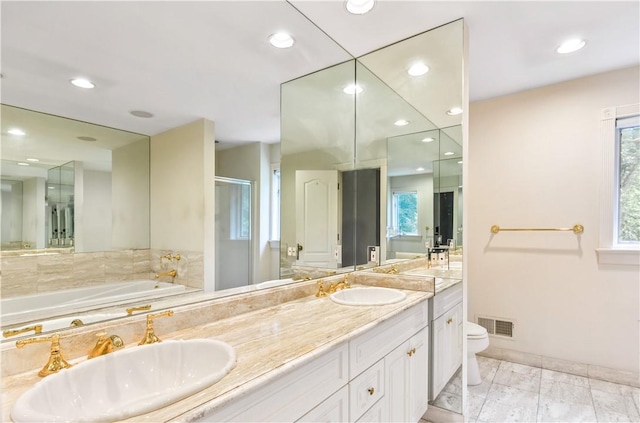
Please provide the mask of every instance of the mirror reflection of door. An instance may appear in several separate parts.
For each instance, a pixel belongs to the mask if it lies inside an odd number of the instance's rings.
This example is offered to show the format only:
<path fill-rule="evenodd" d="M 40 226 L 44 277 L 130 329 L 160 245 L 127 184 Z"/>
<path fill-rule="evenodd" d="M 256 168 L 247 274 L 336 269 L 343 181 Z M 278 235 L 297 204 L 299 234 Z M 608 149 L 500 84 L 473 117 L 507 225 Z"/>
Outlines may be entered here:
<path fill-rule="evenodd" d="M 439 193 L 434 193 L 434 203 L 436 207 L 434 218 L 435 235 L 438 239 L 440 243 L 446 245 L 449 239 L 454 239 L 454 192 L 441 192 Z"/>
<path fill-rule="evenodd" d="M 341 257 L 339 243 L 340 238 L 338 230 L 338 171 L 332 170 L 297 170 L 295 178 L 296 194 L 296 236 L 299 250 L 296 265 L 332 268 L 337 268 L 341 266 L 338 261 L 338 257 Z"/>

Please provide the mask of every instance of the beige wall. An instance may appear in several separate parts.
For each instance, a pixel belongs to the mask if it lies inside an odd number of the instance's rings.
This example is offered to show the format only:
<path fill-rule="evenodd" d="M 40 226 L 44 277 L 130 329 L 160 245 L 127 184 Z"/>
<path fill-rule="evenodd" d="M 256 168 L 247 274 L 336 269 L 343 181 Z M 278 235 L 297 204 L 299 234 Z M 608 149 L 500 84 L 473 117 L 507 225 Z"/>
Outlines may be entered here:
<path fill-rule="evenodd" d="M 202 279 L 205 289 L 213 289 L 215 246 L 214 227 L 215 212 L 214 201 L 215 154 L 214 145 L 214 124 L 209 120 L 201 119 L 191 123 L 151 137 L 150 161 L 150 242 L 152 250 L 166 250 L 192 254 L 200 252 L 203 256 L 202 265 Z M 189 285 L 192 286 L 193 278 L 189 277 Z"/>
<path fill-rule="evenodd" d="M 112 211 L 113 227 L 111 233 L 113 249 L 126 248 L 141 249 L 148 248 L 150 239 L 148 218 L 149 214 L 149 170 L 150 150 L 149 141 L 145 138 L 138 141 L 112 151 L 112 196 Z"/>
<path fill-rule="evenodd" d="M 468 319 L 473 321 L 476 314 L 515 319 L 516 338 L 512 340 L 491 339 L 491 346 L 617 369 L 638 372 L 639 321 L 639 267 L 598 265 L 596 253 L 599 229 L 599 201 L 598 188 L 601 164 L 601 151 L 599 137 L 600 114 L 603 108 L 640 102 L 639 69 L 634 67 L 471 104 L 468 167 L 468 183 L 465 187 L 468 215 L 468 295 Z M 580 237 L 568 232 L 504 232 L 491 237 L 489 228 L 495 224 L 505 227 L 569 227 L 579 223 L 584 225 L 586 231 Z"/>

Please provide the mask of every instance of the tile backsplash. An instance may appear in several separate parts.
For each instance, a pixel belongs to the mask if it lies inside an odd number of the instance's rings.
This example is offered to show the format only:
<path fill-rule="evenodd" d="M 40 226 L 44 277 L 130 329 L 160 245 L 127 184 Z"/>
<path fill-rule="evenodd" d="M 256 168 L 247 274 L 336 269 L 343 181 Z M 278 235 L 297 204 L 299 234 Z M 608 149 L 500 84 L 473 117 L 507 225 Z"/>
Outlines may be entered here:
<path fill-rule="evenodd" d="M 167 250 L 139 249 L 99 252 L 19 255 L 3 254 L 0 260 L 0 268 L 2 279 L 0 294 L 4 298 L 50 291 L 140 279 L 153 279 L 156 273 L 173 269 L 177 270 L 177 276 L 173 282 L 196 288 L 203 287 L 203 273 L 204 261 L 202 252 L 178 252 Z M 166 254 L 180 254 L 180 260 L 159 259 Z M 172 277 L 161 277 L 160 281 L 171 282 Z"/>

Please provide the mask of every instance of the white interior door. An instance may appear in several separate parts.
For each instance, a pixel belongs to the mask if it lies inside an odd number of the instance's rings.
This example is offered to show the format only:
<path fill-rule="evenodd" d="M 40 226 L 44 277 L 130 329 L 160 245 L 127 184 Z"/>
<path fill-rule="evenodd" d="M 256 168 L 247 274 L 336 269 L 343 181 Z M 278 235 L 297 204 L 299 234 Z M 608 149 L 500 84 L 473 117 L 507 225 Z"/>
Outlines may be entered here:
<path fill-rule="evenodd" d="M 338 171 L 332 170 L 297 170 L 296 175 L 296 237 L 298 245 L 302 247 L 299 251 L 298 260 L 295 264 L 315 267 L 338 268 L 337 256 L 338 234 Z"/>

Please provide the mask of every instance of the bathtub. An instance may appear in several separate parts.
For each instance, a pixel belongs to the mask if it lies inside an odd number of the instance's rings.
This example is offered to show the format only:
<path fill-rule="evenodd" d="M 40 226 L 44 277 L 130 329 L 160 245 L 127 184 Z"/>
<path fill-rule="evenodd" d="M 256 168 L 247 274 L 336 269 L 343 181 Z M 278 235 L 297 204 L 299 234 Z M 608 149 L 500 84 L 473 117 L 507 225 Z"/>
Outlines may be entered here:
<path fill-rule="evenodd" d="M 127 301 L 151 299 L 185 292 L 185 286 L 177 284 L 147 280 L 132 281 L 56 291 L 0 299 L 0 308 L 3 326 L 87 310 L 96 308 L 98 306 L 105 307 Z"/>

